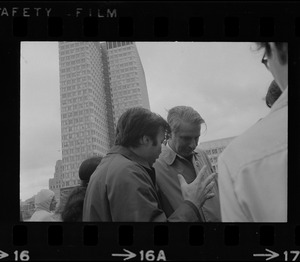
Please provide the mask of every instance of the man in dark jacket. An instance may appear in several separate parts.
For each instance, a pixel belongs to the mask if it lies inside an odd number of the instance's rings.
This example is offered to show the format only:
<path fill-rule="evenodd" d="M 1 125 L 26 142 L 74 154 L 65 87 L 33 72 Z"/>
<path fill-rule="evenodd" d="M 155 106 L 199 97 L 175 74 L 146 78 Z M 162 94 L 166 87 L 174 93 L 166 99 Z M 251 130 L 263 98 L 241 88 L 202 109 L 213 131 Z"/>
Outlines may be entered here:
<path fill-rule="evenodd" d="M 205 167 L 200 171 L 198 176 L 192 184 L 187 184 L 181 176 L 180 178 L 181 188 L 184 201 L 168 218 L 162 208 L 160 196 L 157 191 L 155 171 L 152 166 L 161 152 L 161 145 L 165 138 L 165 134 L 169 129 L 167 122 L 160 116 L 144 108 L 130 108 L 120 118 L 117 125 L 115 145 L 102 160 L 90 179 L 85 198 L 83 212 L 83 221 L 116 222 L 159 222 L 168 221 L 177 222 L 184 221 L 188 222 L 201 221 L 199 210 L 206 200 L 214 196 L 211 190 L 214 185 L 213 181 L 215 174 L 212 174 L 205 179 L 200 175 L 205 172 Z"/>

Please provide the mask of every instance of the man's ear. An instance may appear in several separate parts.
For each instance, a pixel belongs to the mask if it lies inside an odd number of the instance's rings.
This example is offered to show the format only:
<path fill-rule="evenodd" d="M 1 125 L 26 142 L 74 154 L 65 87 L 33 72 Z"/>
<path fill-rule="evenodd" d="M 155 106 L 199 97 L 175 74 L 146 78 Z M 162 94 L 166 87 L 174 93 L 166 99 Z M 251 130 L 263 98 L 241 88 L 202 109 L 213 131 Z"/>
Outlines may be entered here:
<path fill-rule="evenodd" d="M 144 135 L 141 139 L 140 137 L 140 144 L 142 145 L 146 145 L 146 146 L 150 144 L 151 140 L 149 136 Z"/>

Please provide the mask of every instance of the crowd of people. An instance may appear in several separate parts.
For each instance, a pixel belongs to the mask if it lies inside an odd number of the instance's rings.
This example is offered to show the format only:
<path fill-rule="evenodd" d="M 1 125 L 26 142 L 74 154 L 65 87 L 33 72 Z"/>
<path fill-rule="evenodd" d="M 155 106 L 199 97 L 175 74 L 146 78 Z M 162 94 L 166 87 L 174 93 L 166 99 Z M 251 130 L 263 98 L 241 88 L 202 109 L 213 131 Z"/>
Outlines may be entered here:
<path fill-rule="evenodd" d="M 177 106 L 170 109 L 166 120 L 149 110 L 139 107 L 131 108 L 124 112 L 118 121 L 116 129 L 116 137 L 114 145 L 104 157 L 96 157 L 85 160 L 79 168 L 79 174 L 82 184 L 73 190 L 64 204 L 55 209 L 56 202 L 53 191 L 45 189 L 40 191 L 35 198 L 35 212 L 29 221 L 100 222 L 276 222 L 287 222 L 287 134 L 288 44 L 281 42 L 258 42 L 257 47 L 264 50 L 262 62 L 274 77 L 266 95 L 266 103 L 270 110 L 269 114 L 231 142 L 218 158 L 218 174 L 215 173 L 205 152 L 197 147 L 202 127 L 206 123 L 198 112 L 188 106 Z"/>
<path fill-rule="evenodd" d="M 82 162 L 79 168 L 79 177 L 81 181 L 81 184 L 73 189 L 68 196 L 66 200 L 56 207 L 57 202 L 55 196 L 54 192 L 48 189 L 44 189 L 39 192 L 35 197 L 35 211 L 29 221 L 47 221 L 52 222 L 56 221 L 67 222 L 82 222 L 82 216 L 83 204 L 86 190 L 90 177 L 102 160 L 102 156 L 94 156 L 87 159 Z"/>

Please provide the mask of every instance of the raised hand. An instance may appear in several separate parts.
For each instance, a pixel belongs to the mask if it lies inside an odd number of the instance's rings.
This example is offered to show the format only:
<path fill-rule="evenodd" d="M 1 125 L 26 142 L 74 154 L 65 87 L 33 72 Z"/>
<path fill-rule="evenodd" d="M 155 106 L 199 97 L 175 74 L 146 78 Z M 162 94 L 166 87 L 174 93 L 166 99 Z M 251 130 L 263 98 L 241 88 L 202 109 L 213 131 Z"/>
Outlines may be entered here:
<path fill-rule="evenodd" d="M 187 184 L 184 178 L 181 174 L 178 174 L 178 178 L 181 186 L 182 195 L 184 199 L 184 200 L 188 200 L 195 204 L 198 208 L 202 207 L 206 200 L 211 198 L 214 197 L 214 193 L 212 192 L 211 191 L 215 184 L 214 180 L 216 176 L 216 173 L 213 173 L 208 176 L 204 179 L 204 174 L 206 171 L 206 165 L 204 165 L 197 175 L 196 179 L 191 183 Z"/>

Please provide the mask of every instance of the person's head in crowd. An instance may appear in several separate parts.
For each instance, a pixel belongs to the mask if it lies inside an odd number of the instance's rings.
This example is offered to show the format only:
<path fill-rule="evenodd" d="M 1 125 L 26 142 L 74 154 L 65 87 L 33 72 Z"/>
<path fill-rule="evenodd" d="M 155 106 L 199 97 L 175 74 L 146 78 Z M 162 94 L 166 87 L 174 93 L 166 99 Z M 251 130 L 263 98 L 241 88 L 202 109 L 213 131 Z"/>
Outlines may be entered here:
<path fill-rule="evenodd" d="M 93 173 L 102 160 L 102 156 L 94 156 L 87 159 L 82 162 L 79 168 L 79 177 L 81 180 L 81 186 L 75 187 L 70 193 L 62 209 L 61 216 L 62 221 L 67 222 L 78 222 L 82 221 L 82 214 L 84 199 L 86 191 L 87 186 L 90 178 Z"/>
<path fill-rule="evenodd" d="M 44 210 L 50 212 L 55 210 L 57 202 L 55 197 L 55 193 L 52 191 L 48 189 L 41 189 L 43 190 L 39 191 L 35 197 L 35 207 L 36 211 L 40 210 Z"/>
<path fill-rule="evenodd" d="M 62 214 L 61 212 L 61 217 L 62 221 L 67 222 L 78 222 L 82 221 L 82 216 L 84 199 L 86 191 L 85 187 L 80 186 L 75 188 L 74 188 L 70 194 L 65 205 Z"/>
<path fill-rule="evenodd" d="M 275 81 L 276 80 L 273 80 L 270 85 L 268 89 L 268 91 L 266 95 L 266 103 L 269 108 L 273 107 L 272 106 L 282 93 L 281 89 L 280 88 Z"/>
<path fill-rule="evenodd" d="M 54 221 L 53 216 L 53 211 L 55 210 L 57 202 L 56 201 L 54 192 L 48 189 L 41 189 L 43 190 L 39 191 L 35 197 L 35 211 L 31 217 L 29 221 Z"/>
<path fill-rule="evenodd" d="M 274 78 L 274 79 L 280 88 L 282 92 L 287 88 L 288 84 L 288 43 L 284 42 L 257 42 L 258 48 L 259 49 L 264 49 L 264 54 L 262 60 L 262 62 L 266 67 L 272 74 Z"/>
<path fill-rule="evenodd" d="M 169 145 L 175 152 L 184 157 L 187 157 L 191 155 L 195 149 L 197 147 L 201 131 L 201 124 L 205 123 L 204 119 L 200 115 L 200 114 L 191 107 L 187 106 L 176 106 L 168 111 L 167 121 L 170 126 L 171 130 L 171 134 L 168 140 Z"/>
<path fill-rule="evenodd" d="M 102 159 L 102 157 L 100 156 L 94 156 L 87 159 L 82 162 L 79 168 L 79 177 L 81 181 L 81 185 L 85 187 L 87 187 L 90 177 L 93 173 L 97 167 L 100 163 Z"/>
<path fill-rule="evenodd" d="M 161 152 L 161 145 L 165 139 L 165 135 L 169 130 L 169 126 L 167 122 L 159 115 L 154 113 L 147 109 L 140 107 L 134 107 L 136 108 L 131 108 L 124 112 L 119 119 L 117 124 L 116 133 L 115 145 L 119 145 L 133 150 L 137 154 L 148 162 L 151 167 Z"/>

